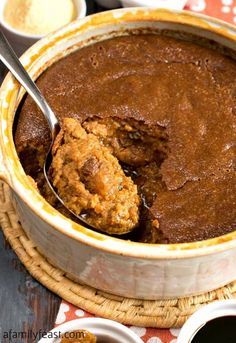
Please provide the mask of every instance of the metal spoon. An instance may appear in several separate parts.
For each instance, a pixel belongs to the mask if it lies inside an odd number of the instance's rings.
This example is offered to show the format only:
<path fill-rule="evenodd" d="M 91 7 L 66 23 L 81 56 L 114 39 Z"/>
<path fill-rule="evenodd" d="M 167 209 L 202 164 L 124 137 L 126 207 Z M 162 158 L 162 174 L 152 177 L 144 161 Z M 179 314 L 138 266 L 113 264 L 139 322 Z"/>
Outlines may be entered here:
<path fill-rule="evenodd" d="M 95 229 L 91 225 L 86 222 L 85 218 L 76 214 L 67 207 L 57 193 L 50 181 L 48 176 L 48 172 L 52 161 L 52 147 L 54 143 L 55 139 L 57 135 L 60 130 L 59 122 L 55 114 L 48 104 L 38 88 L 27 72 L 24 68 L 11 46 L 4 35 L 0 29 L 0 59 L 16 78 L 23 87 L 36 103 L 41 110 L 48 123 L 51 133 L 51 144 L 46 156 L 43 170 L 45 178 L 50 188 L 59 201 L 62 203 L 65 208 L 84 224 L 88 227 Z"/>

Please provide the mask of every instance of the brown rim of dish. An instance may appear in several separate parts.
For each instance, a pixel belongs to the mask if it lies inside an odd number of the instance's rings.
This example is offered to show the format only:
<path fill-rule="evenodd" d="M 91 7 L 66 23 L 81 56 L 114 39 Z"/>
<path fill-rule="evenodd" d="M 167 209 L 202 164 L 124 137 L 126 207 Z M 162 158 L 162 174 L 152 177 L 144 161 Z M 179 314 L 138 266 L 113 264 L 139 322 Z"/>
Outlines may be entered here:
<path fill-rule="evenodd" d="M 101 233 L 94 232 L 75 223 L 64 216 L 46 202 L 46 201 L 34 188 L 30 183 L 19 161 L 15 148 L 12 132 L 12 117 L 14 113 L 18 94 L 20 87 L 15 83 L 12 88 L 7 84 L 12 83 L 13 78 L 8 74 L 1 88 L 1 92 L 5 91 L 5 97 L 2 96 L 2 101 L 7 100 L 11 105 L 5 109 L 3 105 L 1 115 L 8 123 L 6 128 L 1 125 L 1 133 L 0 137 L 1 147 L 4 156 L 9 156 L 6 160 L 11 159 L 12 164 L 6 161 L 8 182 L 12 185 L 13 190 L 18 194 L 23 202 L 37 215 L 55 229 L 65 235 L 82 243 L 113 254 L 122 255 L 138 258 L 157 259 L 167 259 L 192 258 L 231 249 L 236 247 L 236 231 L 230 233 L 222 236 L 206 240 L 189 243 L 165 244 L 154 244 L 125 241 L 118 238 L 109 237 Z M 145 8 L 134 8 L 128 9 L 115 10 L 93 15 L 82 20 L 78 23 L 73 23 L 62 29 L 50 35 L 46 39 L 52 43 L 42 40 L 22 56 L 30 57 L 31 62 L 26 68 L 30 68 L 40 55 L 40 51 L 45 52 L 53 45 L 57 42 L 63 40 L 72 36 L 80 31 L 84 32 L 99 25 L 105 26 L 109 24 L 115 24 L 121 21 L 121 16 L 127 22 L 163 21 L 176 23 L 194 27 L 199 27 L 217 34 L 221 37 L 236 42 L 236 27 L 220 20 L 214 19 L 204 15 L 195 14 L 185 11 L 152 10 Z M 56 216 L 72 228 L 63 228 L 62 225 L 56 225 L 54 220 Z M 39 209 L 32 199 L 27 197 L 26 189 L 30 190 L 33 200 L 40 202 L 44 208 Z M 8 144 L 4 143 L 4 137 L 8 140 Z M 9 173 L 9 169 L 14 170 Z"/>

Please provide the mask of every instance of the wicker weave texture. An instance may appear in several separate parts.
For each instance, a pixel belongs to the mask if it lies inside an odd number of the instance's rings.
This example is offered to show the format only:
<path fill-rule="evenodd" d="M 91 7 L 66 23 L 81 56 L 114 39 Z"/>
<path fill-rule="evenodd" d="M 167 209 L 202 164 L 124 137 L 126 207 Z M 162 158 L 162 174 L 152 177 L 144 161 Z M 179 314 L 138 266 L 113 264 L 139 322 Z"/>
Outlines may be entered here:
<path fill-rule="evenodd" d="M 79 284 L 70 279 L 66 273 L 56 268 L 49 263 L 46 258 L 39 253 L 37 249 L 37 244 L 31 241 L 26 235 L 19 221 L 11 200 L 11 192 L 8 186 L 0 181 L 0 225 L 6 238 L 17 255 L 32 276 L 49 289 L 65 300 L 93 314 L 120 322 L 124 324 L 146 327 L 162 328 L 181 327 L 190 315 L 203 305 L 211 302 L 217 300 L 236 298 L 236 281 L 220 289 L 197 296 L 179 299 L 165 300 L 139 300 L 120 297 L 105 293 L 84 285 Z"/>

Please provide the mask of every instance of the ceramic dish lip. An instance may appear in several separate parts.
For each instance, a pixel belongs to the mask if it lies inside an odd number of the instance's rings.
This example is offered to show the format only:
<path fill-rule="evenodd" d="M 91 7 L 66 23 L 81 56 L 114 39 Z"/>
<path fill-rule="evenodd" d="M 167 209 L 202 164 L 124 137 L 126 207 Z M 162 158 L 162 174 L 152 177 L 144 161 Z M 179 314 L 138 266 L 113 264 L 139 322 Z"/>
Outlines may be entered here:
<path fill-rule="evenodd" d="M 58 326 L 49 332 L 51 334 L 58 333 L 58 335 L 67 332 L 78 330 L 87 330 L 94 334 L 98 336 L 98 333 L 103 334 L 101 333 L 108 334 L 111 338 L 112 332 L 116 337 L 120 342 L 131 343 L 143 343 L 143 341 L 131 330 L 125 326 L 119 323 L 112 320 L 100 318 L 85 318 L 77 319 L 70 321 Z M 59 343 L 58 339 L 45 337 L 41 339 L 38 343 Z"/>
<path fill-rule="evenodd" d="M 5 29 L 6 30 L 20 39 L 28 39 L 34 41 L 44 38 L 47 34 L 39 35 L 41 34 L 32 34 L 18 30 L 13 27 L 4 19 L 3 12 L 5 4 L 7 0 L 4 0 L 0 6 L 0 23 Z M 78 10 L 77 13 L 76 17 L 72 22 L 79 19 L 83 18 L 86 16 L 87 8 L 86 1 L 84 0 L 72 0 L 75 4 L 76 10 L 79 3 L 80 3 L 81 8 L 79 12 Z M 59 30 L 57 30 L 53 32 L 57 32 Z M 53 33 L 52 31 L 50 34 Z"/>
<path fill-rule="evenodd" d="M 9 182 L 14 190 L 25 204 L 39 217 L 50 225 L 59 232 L 86 245 L 88 245 L 108 253 L 132 257 L 140 259 L 175 259 L 194 258 L 232 249 L 236 247 L 236 231 L 230 233 L 222 236 L 206 240 L 188 243 L 166 244 L 152 244 L 127 241 L 117 238 L 111 237 L 101 233 L 95 232 L 80 225 L 67 218 L 61 214 L 54 208 L 47 203 L 45 199 L 41 196 L 29 181 L 18 158 L 15 147 L 12 132 L 12 128 L 8 124 L 6 137 L 1 125 L 1 130 L 0 139 L 4 156 L 7 156 L 6 151 L 6 144 L 3 143 L 4 137 L 9 141 L 7 146 L 11 156 L 16 164 L 16 170 L 10 165 L 11 172 L 9 172 L 8 162 L 6 162 L 8 175 L 10 180 Z M 101 25 L 115 24 L 115 17 L 118 21 L 124 14 L 126 22 L 144 22 L 148 20 L 172 22 L 188 25 L 184 20 L 180 22 L 176 18 L 180 16 L 192 21 L 192 26 L 197 26 L 196 20 L 199 26 L 199 21 L 208 25 L 207 29 L 219 34 L 217 27 L 222 36 L 231 40 L 236 41 L 236 27 L 222 21 L 205 16 L 186 11 L 172 11 L 142 8 L 138 8 L 113 10 L 90 16 L 83 19 L 78 23 L 72 23 L 60 30 L 48 36 L 48 40 L 56 35 L 60 37 L 71 29 L 74 33 L 74 24 L 79 31 L 79 27 L 92 21 L 91 27 L 98 18 Z M 3 96 L 8 84 L 13 80 L 11 74 L 8 74 L 3 83 L 1 89 L 1 96 Z M 43 47 L 46 42 L 42 40 L 34 44 L 34 48 Z M 22 60 L 29 55 L 33 51 L 31 47 L 22 57 Z M 26 192 L 26 188 L 30 190 L 33 200 L 27 198 Z M 37 206 L 36 200 L 46 206 L 44 209 Z M 106 22 L 102 16 L 108 17 L 110 21 Z M 164 14 L 168 19 L 159 18 Z M 149 15 L 147 19 L 144 14 Z M 56 223 L 55 217 L 59 219 Z M 224 34 L 220 32 L 224 29 Z M 126 17 L 130 14 L 130 18 Z M 203 23 L 201 28 L 204 28 Z"/>

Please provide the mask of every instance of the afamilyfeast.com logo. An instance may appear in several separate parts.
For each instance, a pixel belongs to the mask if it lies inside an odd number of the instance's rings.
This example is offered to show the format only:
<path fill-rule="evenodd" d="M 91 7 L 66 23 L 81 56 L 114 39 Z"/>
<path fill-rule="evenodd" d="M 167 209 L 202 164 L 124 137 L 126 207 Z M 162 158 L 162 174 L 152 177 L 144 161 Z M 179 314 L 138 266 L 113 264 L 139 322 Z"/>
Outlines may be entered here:
<path fill-rule="evenodd" d="M 64 337 L 68 339 L 75 339 L 73 340 L 86 338 L 85 332 L 81 331 L 76 331 L 66 332 L 64 333 L 60 331 L 47 332 L 42 330 L 37 331 L 39 332 L 34 332 L 31 330 L 27 331 L 18 331 L 8 330 L 10 331 L 5 331 L 2 336 L 3 342 L 15 343 L 24 342 L 25 340 L 29 340 L 32 342 L 38 342 L 41 338 L 58 339 Z"/>

